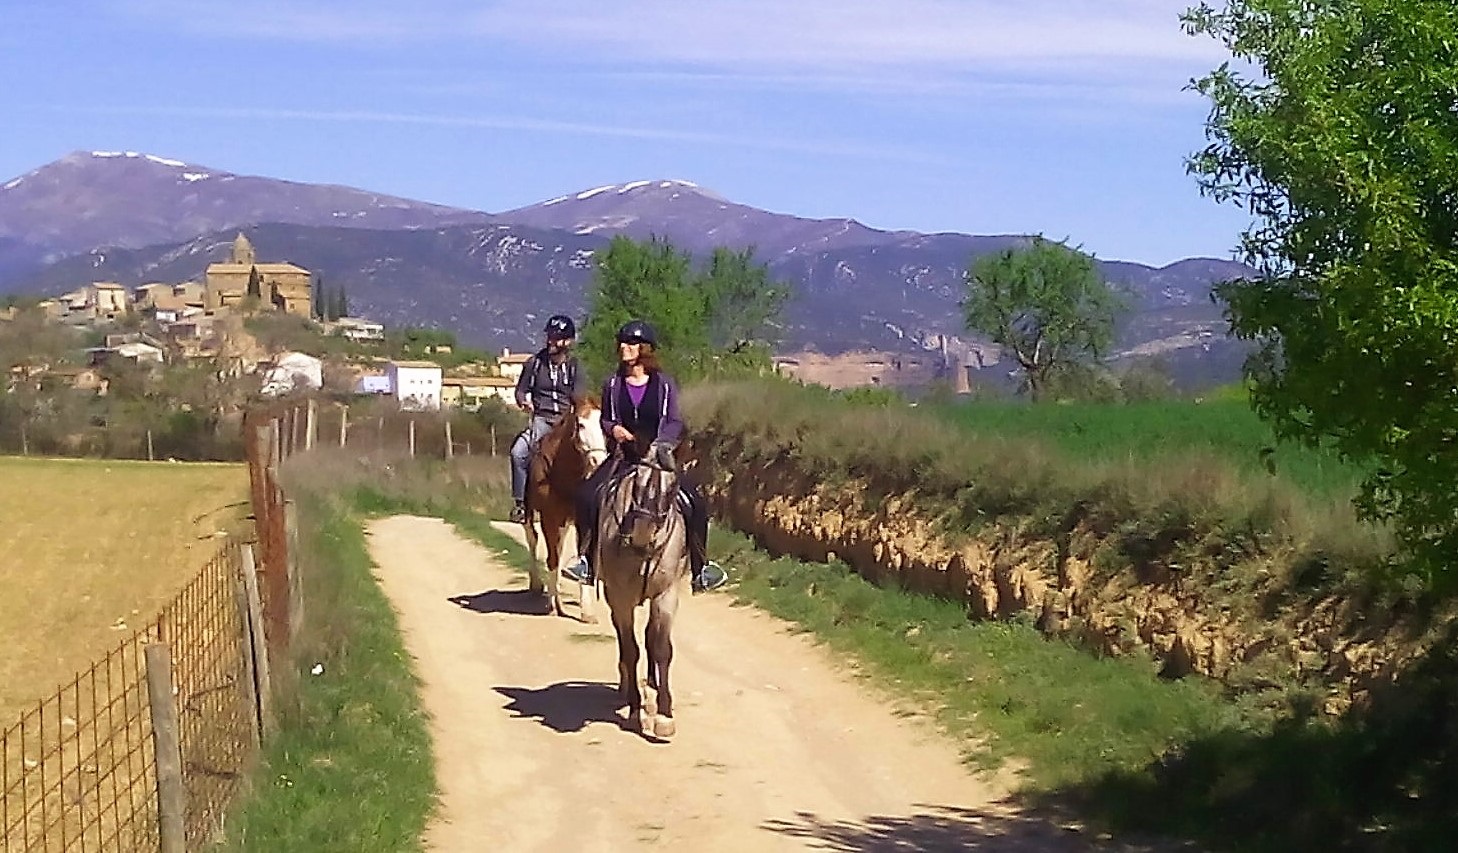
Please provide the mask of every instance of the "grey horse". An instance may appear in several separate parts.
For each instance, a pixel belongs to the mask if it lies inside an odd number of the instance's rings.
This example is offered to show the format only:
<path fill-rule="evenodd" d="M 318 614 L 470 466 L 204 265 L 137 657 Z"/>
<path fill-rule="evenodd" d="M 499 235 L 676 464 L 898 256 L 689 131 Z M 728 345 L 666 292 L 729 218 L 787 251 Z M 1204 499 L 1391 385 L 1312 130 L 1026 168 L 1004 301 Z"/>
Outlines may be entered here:
<path fill-rule="evenodd" d="M 681 587 L 689 571 L 685 516 L 678 500 L 678 476 L 669 447 L 645 454 L 646 461 L 631 463 L 616 461 L 627 469 L 609 480 L 601 498 L 596 545 L 598 574 L 617 636 L 621 695 L 628 702 L 628 725 L 636 725 L 642 733 L 666 739 L 676 734 L 668 675 L 673 653 L 671 633 Z M 646 602 L 650 608 L 644 636 L 647 654 L 647 686 L 656 693 L 646 710 L 638 676 L 639 649 L 635 633 L 636 609 Z"/>

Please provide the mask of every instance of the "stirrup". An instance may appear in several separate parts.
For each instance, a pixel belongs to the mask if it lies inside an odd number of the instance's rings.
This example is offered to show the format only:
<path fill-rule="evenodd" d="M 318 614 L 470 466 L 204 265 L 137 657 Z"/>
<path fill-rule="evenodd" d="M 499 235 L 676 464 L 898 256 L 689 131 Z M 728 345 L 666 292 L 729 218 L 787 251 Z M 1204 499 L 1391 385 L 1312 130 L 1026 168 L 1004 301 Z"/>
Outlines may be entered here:
<path fill-rule="evenodd" d="M 704 592 L 716 589 L 724 585 L 728 580 L 727 572 L 723 568 L 713 561 L 707 561 L 700 572 L 698 577 L 691 580 L 691 589 L 695 592 Z"/>
<path fill-rule="evenodd" d="M 565 566 L 561 570 L 562 575 L 572 581 L 584 584 L 590 584 L 594 582 L 592 569 L 585 557 L 579 556 L 576 561 Z"/>

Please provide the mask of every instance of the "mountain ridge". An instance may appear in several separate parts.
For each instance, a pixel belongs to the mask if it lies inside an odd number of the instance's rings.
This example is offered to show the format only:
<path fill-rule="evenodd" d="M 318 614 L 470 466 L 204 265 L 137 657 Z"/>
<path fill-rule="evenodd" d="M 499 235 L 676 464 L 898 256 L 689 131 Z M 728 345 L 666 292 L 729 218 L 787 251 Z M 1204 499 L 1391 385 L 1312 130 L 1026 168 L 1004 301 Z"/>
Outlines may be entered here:
<path fill-rule="evenodd" d="M 52 293 L 96 279 L 126 282 L 196 278 L 240 229 L 253 238 L 261 259 L 293 261 L 320 273 L 330 285 L 346 285 L 354 305 L 388 323 L 456 324 L 465 339 L 518 346 L 536 340 L 535 315 L 556 310 L 580 312 L 594 254 L 614 235 L 658 236 L 700 257 L 718 245 L 756 249 L 756 258 L 792 287 L 784 346 L 830 353 L 872 349 L 911 352 L 939 349 L 949 339 L 953 352 L 976 348 L 962 328 L 960 304 L 966 267 L 976 255 L 1026 243 L 1030 236 L 877 230 L 850 218 L 808 219 L 738 204 L 689 180 L 658 179 L 606 184 L 495 214 L 424 203 L 348 188 L 244 176 L 136 152 L 76 152 L 10 182 L 0 192 L 0 291 L 27 289 Z M 1119 344 L 1125 351 L 1151 350 L 1188 361 L 1230 344 L 1218 308 L 1208 299 L 1212 282 L 1251 273 L 1243 264 L 1199 256 L 1156 267 L 1126 260 L 1095 260 L 1111 284 L 1130 295 L 1135 310 L 1121 326 Z M 141 212 L 127 212 L 126 198 L 148 198 Z M 180 197 L 182 215 L 166 213 Z"/>

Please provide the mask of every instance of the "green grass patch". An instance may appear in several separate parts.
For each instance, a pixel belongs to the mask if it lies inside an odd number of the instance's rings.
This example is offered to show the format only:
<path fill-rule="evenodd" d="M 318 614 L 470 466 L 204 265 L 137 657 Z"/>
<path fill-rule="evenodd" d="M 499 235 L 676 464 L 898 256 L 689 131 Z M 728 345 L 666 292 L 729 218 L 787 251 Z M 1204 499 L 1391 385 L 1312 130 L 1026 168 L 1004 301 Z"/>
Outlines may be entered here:
<path fill-rule="evenodd" d="M 1226 397 L 1199 401 L 1176 400 L 1135 403 L 1080 403 L 1049 405 L 1033 405 L 1004 402 L 981 402 L 927 407 L 939 417 L 970 431 L 1005 437 L 1033 437 L 1047 441 L 1074 457 L 1087 460 L 1144 462 L 1152 466 L 1178 465 L 1183 457 L 1195 452 L 1224 460 L 1244 474 L 1257 478 L 1270 477 L 1292 484 L 1308 495 L 1346 497 L 1353 495 L 1366 470 L 1341 459 L 1334 453 L 1276 441 L 1270 427 L 1258 418 L 1243 399 Z"/>
<path fill-rule="evenodd" d="M 873 680 L 932 712 L 951 733 L 965 741 L 969 761 L 986 770 L 1014 757 L 1026 763 L 1026 780 L 1032 790 L 1052 790 L 1092 780 L 1116 770 L 1135 774 L 1172 747 L 1191 739 L 1255 725 L 1250 712 L 1223 699 L 1215 686 L 1196 677 L 1170 683 L 1159 679 L 1150 660 L 1096 658 L 1066 643 L 1045 638 L 1030 625 L 1001 622 L 970 622 L 960 604 L 876 587 L 842 564 L 808 564 L 789 559 L 771 559 L 741 535 L 715 530 L 713 552 L 734 571 L 736 597 L 791 622 L 863 665 Z"/>
<path fill-rule="evenodd" d="M 253 793 L 227 828 L 227 850 L 292 850 L 407 851 L 420 849 L 420 837 L 435 800 L 434 764 L 426 721 L 419 703 L 419 683 L 403 645 L 393 611 L 371 574 L 371 563 L 358 517 L 345 502 L 314 494 L 299 500 L 307 619 L 294 645 L 294 669 L 281 674 L 279 730 L 265 749 L 262 764 L 254 776 Z M 323 664 L 321 675 L 310 674 L 315 664 Z"/>

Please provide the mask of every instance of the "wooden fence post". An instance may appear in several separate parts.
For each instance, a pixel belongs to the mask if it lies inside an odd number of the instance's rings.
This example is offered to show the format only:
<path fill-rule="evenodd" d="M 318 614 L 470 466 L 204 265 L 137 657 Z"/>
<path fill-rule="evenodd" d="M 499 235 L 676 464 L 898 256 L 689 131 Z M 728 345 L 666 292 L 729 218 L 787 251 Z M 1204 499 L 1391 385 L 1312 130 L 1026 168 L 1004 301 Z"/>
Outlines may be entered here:
<path fill-rule="evenodd" d="M 144 652 L 156 767 L 160 846 L 161 853 L 185 853 L 185 791 L 181 756 L 177 706 L 174 698 L 170 650 L 165 643 L 153 643 L 146 646 Z"/>
<path fill-rule="evenodd" d="M 29 451 L 28 440 L 28 435 L 26 427 L 26 422 L 22 419 L 20 426 L 21 452 L 23 456 L 28 456 Z"/>
<path fill-rule="evenodd" d="M 445 459 L 452 459 L 454 455 L 453 449 L 452 426 L 448 417 L 444 424 L 445 436 Z"/>
<path fill-rule="evenodd" d="M 306 451 L 312 450 L 314 446 L 317 427 L 317 408 L 315 399 L 311 398 L 307 401 L 306 422 L 305 429 L 304 446 Z"/>
<path fill-rule="evenodd" d="M 303 621 L 303 604 L 298 542 L 299 540 L 297 510 L 293 500 L 283 500 L 285 527 L 287 586 L 290 637 L 297 635 Z"/>
<path fill-rule="evenodd" d="M 497 454 L 496 449 L 497 444 L 496 433 L 496 425 L 492 423 L 489 430 L 490 436 L 490 456 L 494 458 Z"/>
<path fill-rule="evenodd" d="M 153 438 L 152 432 L 149 428 L 146 432 L 146 446 L 147 460 L 150 462 L 155 461 Z"/>
<path fill-rule="evenodd" d="M 282 656 L 289 647 L 291 634 L 290 627 L 287 563 L 290 558 L 287 536 L 287 516 L 282 488 L 279 482 L 279 471 L 283 456 L 283 436 L 279 434 L 280 422 L 276 419 L 273 453 L 265 473 L 266 497 L 269 507 L 266 534 L 269 543 L 265 553 L 267 560 L 264 566 L 266 589 L 268 630 L 267 636 L 270 652 L 276 656 Z"/>
<path fill-rule="evenodd" d="M 234 577 L 234 589 L 235 605 L 239 618 L 237 639 L 239 640 L 239 654 L 243 669 L 242 683 L 252 744 L 262 744 L 261 725 L 258 712 L 258 685 L 251 640 L 251 620 L 243 574 L 241 570 Z"/>
<path fill-rule="evenodd" d="M 416 426 L 415 421 L 412 417 L 408 422 L 409 430 L 409 455 L 412 459 L 415 455 L 416 445 Z"/>
<path fill-rule="evenodd" d="M 243 614 L 244 622 L 245 659 L 249 662 L 249 671 L 253 676 L 255 688 L 253 697 L 256 703 L 252 710 L 255 720 L 256 732 L 261 740 L 270 736 L 273 731 L 271 677 L 271 670 L 264 630 L 261 598 L 257 574 L 257 563 L 252 545 L 246 544 L 241 547 L 242 584 L 244 592 Z"/>
<path fill-rule="evenodd" d="M 348 424 L 349 410 L 347 406 L 341 407 L 341 416 L 339 434 L 339 448 L 345 448 L 347 444 Z"/>

